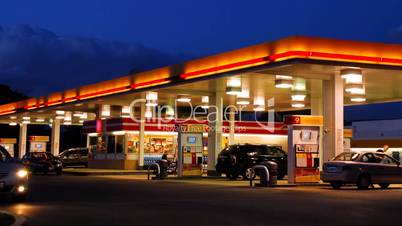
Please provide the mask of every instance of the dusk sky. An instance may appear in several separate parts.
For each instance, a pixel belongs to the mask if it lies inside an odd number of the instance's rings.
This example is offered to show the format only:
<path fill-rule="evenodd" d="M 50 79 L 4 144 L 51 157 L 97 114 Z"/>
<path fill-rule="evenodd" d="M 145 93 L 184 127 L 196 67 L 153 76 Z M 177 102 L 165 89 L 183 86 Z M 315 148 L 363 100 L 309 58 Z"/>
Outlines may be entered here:
<path fill-rule="evenodd" d="M 200 56 L 208 55 L 293 35 L 306 35 L 346 39 L 402 43 L 402 2 L 397 0 L 369 1 L 365 0 L 349 0 L 325 1 L 321 0 L 301 1 L 256 1 L 205 0 L 201 1 L 175 0 L 170 1 L 164 0 L 143 1 L 127 0 L 112 1 L 100 0 L 49 0 L 33 1 L 14 0 L 3 1 L 0 10 L 0 62 L 0 83 L 6 83 L 31 95 L 41 95 L 49 92 L 98 81 L 126 74 L 131 70 L 142 70 L 174 63 Z M 69 75 L 71 79 L 61 82 L 53 79 L 56 72 Z M 31 84 L 36 84 L 35 88 L 20 83 L 16 85 L 16 79 L 25 79 Z M 70 70 L 62 70 L 65 65 L 69 65 Z M 40 87 L 38 80 L 47 82 Z M 34 57 L 36 63 L 28 62 Z M 144 60 L 141 56 L 146 56 L 149 60 Z"/>

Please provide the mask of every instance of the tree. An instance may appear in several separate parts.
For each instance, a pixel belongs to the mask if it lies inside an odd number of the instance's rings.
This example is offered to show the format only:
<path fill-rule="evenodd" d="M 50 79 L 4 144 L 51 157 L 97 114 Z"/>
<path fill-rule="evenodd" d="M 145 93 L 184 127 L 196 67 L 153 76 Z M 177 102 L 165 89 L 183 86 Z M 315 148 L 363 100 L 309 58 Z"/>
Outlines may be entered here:
<path fill-rule="evenodd" d="M 12 90 L 9 86 L 0 84 L 0 105 L 25 99 L 29 98 L 26 95 L 15 90 Z"/>

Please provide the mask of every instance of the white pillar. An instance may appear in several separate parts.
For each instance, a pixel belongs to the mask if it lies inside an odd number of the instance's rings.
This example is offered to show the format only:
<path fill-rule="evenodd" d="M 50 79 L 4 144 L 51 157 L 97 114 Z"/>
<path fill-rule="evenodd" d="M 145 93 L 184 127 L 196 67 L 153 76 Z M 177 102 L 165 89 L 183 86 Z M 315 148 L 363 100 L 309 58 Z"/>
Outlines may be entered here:
<path fill-rule="evenodd" d="M 310 99 L 311 111 L 311 115 L 323 115 L 323 80 L 313 79 L 310 82 L 311 86 Z M 324 161 L 323 144 L 323 135 L 324 137 L 323 129 L 321 128 L 319 136 L 319 145 L 320 165 L 320 169 L 321 171 L 322 167 Z"/>
<path fill-rule="evenodd" d="M 235 142 L 235 115 L 236 113 L 234 107 L 232 107 L 230 108 L 229 121 L 229 139 L 228 141 L 229 145 L 233 145 Z"/>
<path fill-rule="evenodd" d="M 214 96 L 211 97 L 211 106 L 209 109 L 209 124 L 210 130 L 208 134 L 208 175 L 213 176 L 217 175 L 215 167 L 217 161 L 217 157 L 222 148 L 222 133 L 223 99 L 223 92 L 216 92 Z"/>
<path fill-rule="evenodd" d="M 325 80 L 323 88 L 323 98 L 324 126 L 323 149 L 323 160 L 327 161 L 339 153 L 343 152 L 343 135 L 344 119 L 343 88 L 343 81 L 339 73 L 332 76 L 331 80 Z"/>
<path fill-rule="evenodd" d="M 53 119 L 52 125 L 51 142 L 51 153 L 55 156 L 59 155 L 59 151 L 60 135 L 60 119 Z"/>
<path fill-rule="evenodd" d="M 145 102 L 141 102 L 140 111 L 140 116 L 139 135 L 139 148 L 138 161 L 138 165 L 141 170 L 144 166 L 144 151 L 145 133 L 145 111 L 146 109 Z"/>
<path fill-rule="evenodd" d="M 19 138 L 19 156 L 17 157 L 21 158 L 25 155 L 26 151 L 27 133 L 27 124 L 20 123 Z"/>

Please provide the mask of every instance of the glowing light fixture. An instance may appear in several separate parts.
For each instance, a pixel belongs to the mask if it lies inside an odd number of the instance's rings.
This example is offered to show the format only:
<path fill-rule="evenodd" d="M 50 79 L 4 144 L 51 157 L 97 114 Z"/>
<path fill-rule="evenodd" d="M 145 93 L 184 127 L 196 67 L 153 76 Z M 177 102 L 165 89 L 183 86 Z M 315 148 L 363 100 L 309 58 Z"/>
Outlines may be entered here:
<path fill-rule="evenodd" d="M 14 120 L 18 118 L 15 116 L 10 116 L 10 119 Z"/>
<path fill-rule="evenodd" d="M 345 91 L 350 93 L 353 94 L 364 94 L 365 92 L 365 90 L 363 84 L 346 84 L 345 89 Z"/>
<path fill-rule="evenodd" d="M 152 110 L 148 107 L 147 106 L 145 113 L 145 118 L 152 118 Z"/>
<path fill-rule="evenodd" d="M 84 123 L 84 120 L 79 120 L 79 122 L 80 124 Z"/>
<path fill-rule="evenodd" d="M 66 121 L 62 124 L 67 125 L 71 125 L 72 124 L 71 121 Z"/>
<path fill-rule="evenodd" d="M 102 109 L 101 114 L 102 117 L 109 117 L 110 115 L 110 105 L 102 105 Z"/>
<path fill-rule="evenodd" d="M 178 95 L 177 99 L 176 99 L 178 102 L 187 103 L 191 101 L 191 100 L 190 96 L 185 94 L 180 94 L 182 95 Z"/>
<path fill-rule="evenodd" d="M 341 77 L 344 79 L 346 84 L 360 84 L 363 82 L 362 71 L 359 69 L 343 69 L 345 70 L 341 70 Z"/>
<path fill-rule="evenodd" d="M 305 103 L 300 101 L 294 101 L 296 102 L 292 102 L 291 106 L 294 108 L 301 108 L 305 107 Z"/>
<path fill-rule="evenodd" d="M 123 106 L 122 109 L 122 114 L 130 114 L 130 110 L 129 106 Z"/>
<path fill-rule="evenodd" d="M 58 119 L 64 119 L 64 116 L 60 115 L 59 115 L 54 118 Z"/>
<path fill-rule="evenodd" d="M 82 113 L 80 117 L 80 119 L 87 119 L 88 117 L 88 113 Z"/>
<path fill-rule="evenodd" d="M 42 118 L 38 118 L 34 121 L 39 122 L 44 122 L 46 120 Z"/>
<path fill-rule="evenodd" d="M 249 98 L 242 97 L 238 97 L 236 103 L 238 105 L 246 105 L 250 104 Z"/>
<path fill-rule="evenodd" d="M 61 110 L 56 110 L 56 114 L 59 115 L 64 115 L 65 113 L 65 111 Z"/>
<path fill-rule="evenodd" d="M 10 122 L 9 125 L 12 126 L 16 126 L 18 124 L 15 122 Z"/>
<path fill-rule="evenodd" d="M 277 88 L 281 88 L 285 89 L 292 88 L 293 86 L 293 78 L 292 76 L 282 75 L 276 75 L 275 78 L 275 87 Z"/>
<path fill-rule="evenodd" d="M 29 116 L 25 116 L 21 118 L 24 120 L 30 120 L 30 117 Z"/>
<path fill-rule="evenodd" d="M 82 115 L 82 113 L 80 112 L 76 112 L 72 115 L 75 117 L 81 117 Z"/>
<path fill-rule="evenodd" d="M 30 124 L 30 121 L 29 120 L 26 120 L 22 121 L 22 124 Z"/>
<path fill-rule="evenodd" d="M 239 77 L 232 77 L 227 80 L 226 87 L 226 94 L 231 95 L 237 95 L 241 93 L 242 92 L 241 85 L 241 78 Z"/>
<path fill-rule="evenodd" d="M 209 96 L 202 96 L 201 101 L 202 103 L 201 108 L 206 109 L 210 108 L 209 107 Z"/>
<path fill-rule="evenodd" d="M 156 100 L 147 100 L 145 104 L 145 106 L 150 107 L 154 107 L 158 105 Z"/>
<path fill-rule="evenodd" d="M 253 109 L 255 111 L 265 111 L 265 105 L 255 105 Z"/>
<path fill-rule="evenodd" d="M 146 100 L 155 101 L 157 101 L 158 97 L 158 93 L 156 92 L 147 92 L 146 95 Z"/>
<path fill-rule="evenodd" d="M 297 92 L 293 93 L 291 97 L 292 101 L 304 101 L 306 97 L 306 94 L 300 92 Z"/>
<path fill-rule="evenodd" d="M 366 100 L 365 96 L 359 95 L 355 96 L 351 96 L 350 99 L 352 102 L 365 102 Z"/>
<path fill-rule="evenodd" d="M 72 119 L 72 113 L 70 112 L 66 112 L 65 115 L 64 120 L 67 121 L 71 121 Z"/>

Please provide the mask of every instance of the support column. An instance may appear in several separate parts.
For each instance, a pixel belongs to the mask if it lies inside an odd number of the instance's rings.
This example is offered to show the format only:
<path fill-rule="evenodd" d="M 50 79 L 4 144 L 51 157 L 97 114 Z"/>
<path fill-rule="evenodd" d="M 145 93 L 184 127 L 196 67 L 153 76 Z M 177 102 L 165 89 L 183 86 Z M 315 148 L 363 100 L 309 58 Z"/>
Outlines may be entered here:
<path fill-rule="evenodd" d="M 53 119 L 52 127 L 51 140 L 51 153 L 55 156 L 59 155 L 59 151 L 60 135 L 60 119 Z"/>
<path fill-rule="evenodd" d="M 229 145 L 233 145 L 235 142 L 235 115 L 236 113 L 234 108 L 232 107 L 230 108 L 229 121 L 229 139 L 228 141 Z"/>
<path fill-rule="evenodd" d="M 215 167 L 217 161 L 217 157 L 222 148 L 222 136 L 223 102 L 223 92 L 216 92 L 214 96 L 211 97 L 211 106 L 209 109 L 209 125 L 210 129 L 208 135 L 208 176 L 216 176 L 217 174 Z"/>
<path fill-rule="evenodd" d="M 323 115 L 323 81 L 321 80 L 316 79 L 312 79 L 310 83 L 311 85 L 310 103 L 311 107 L 311 115 Z M 319 146 L 320 166 L 320 170 L 322 170 L 323 162 L 324 162 L 323 145 L 323 135 L 324 137 L 323 129 L 321 128 L 319 136 Z"/>
<path fill-rule="evenodd" d="M 324 81 L 323 92 L 323 98 L 324 102 L 323 106 L 324 118 L 323 157 L 323 161 L 328 161 L 336 155 L 343 152 L 343 134 L 344 120 L 343 87 L 343 81 L 339 73 L 336 73 L 331 79 Z"/>
<path fill-rule="evenodd" d="M 18 157 L 21 158 L 26 154 L 26 150 L 27 134 L 27 124 L 22 123 L 20 124 L 19 137 L 19 153 Z"/>
<path fill-rule="evenodd" d="M 140 116 L 139 135 L 139 146 L 138 165 L 141 170 L 144 166 L 144 151 L 145 133 L 145 111 L 146 109 L 145 102 L 141 102 L 140 109 Z"/>

